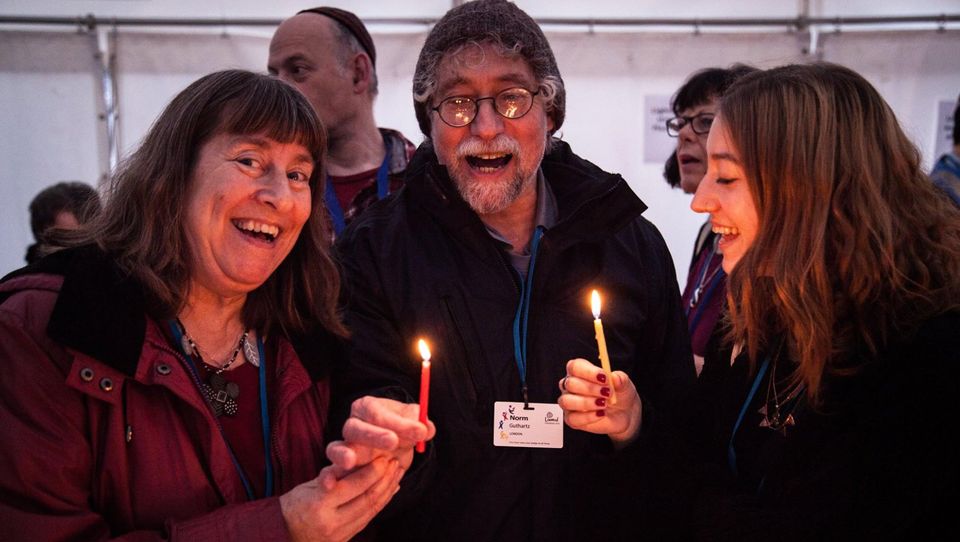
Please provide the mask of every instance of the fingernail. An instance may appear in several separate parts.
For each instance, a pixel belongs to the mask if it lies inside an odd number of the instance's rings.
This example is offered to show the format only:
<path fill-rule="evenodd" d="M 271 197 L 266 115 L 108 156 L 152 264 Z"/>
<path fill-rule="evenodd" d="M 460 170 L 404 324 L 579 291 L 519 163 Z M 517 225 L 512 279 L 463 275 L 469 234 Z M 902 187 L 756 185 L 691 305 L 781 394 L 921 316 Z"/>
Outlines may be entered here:
<path fill-rule="evenodd" d="M 611 393 L 610 388 L 606 387 L 602 387 L 600 391 L 603 396 L 608 397 L 612 394 Z"/>
<path fill-rule="evenodd" d="M 602 417 L 605 416 L 605 410 L 600 409 L 602 410 L 596 410 L 596 414 L 598 417 Z"/>
<path fill-rule="evenodd" d="M 602 383 L 606 383 L 607 379 L 606 374 L 601 372 L 597 374 L 597 378 L 598 382 Z"/>
<path fill-rule="evenodd" d="M 596 405 L 600 407 L 605 407 L 606 401 L 606 399 L 602 398 L 597 398 L 595 401 Z"/>

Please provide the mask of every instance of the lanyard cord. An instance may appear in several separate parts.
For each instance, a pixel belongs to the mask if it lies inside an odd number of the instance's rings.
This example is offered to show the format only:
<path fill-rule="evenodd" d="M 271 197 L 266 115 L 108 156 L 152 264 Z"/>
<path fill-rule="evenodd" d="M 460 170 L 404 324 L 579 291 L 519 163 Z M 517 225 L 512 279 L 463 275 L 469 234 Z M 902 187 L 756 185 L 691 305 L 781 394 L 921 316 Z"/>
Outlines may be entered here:
<path fill-rule="evenodd" d="M 691 336 L 694 332 L 712 295 L 719 285 L 725 276 L 725 272 L 721 268 L 711 279 L 707 288 L 698 301 L 693 317 L 688 321 L 688 329 Z M 687 307 L 685 312 L 689 313 L 689 307 Z"/>
<path fill-rule="evenodd" d="M 265 498 L 273 495 L 273 468 L 270 456 L 269 440 L 270 434 L 270 422 L 267 401 L 266 374 L 266 359 L 264 345 L 262 339 L 258 334 L 257 342 L 260 357 L 259 376 L 259 390 L 261 410 L 261 420 L 265 467 Z M 244 472 L 232 448 L 227 440 L 222 426 L 215 416 L 214 419 L 218 429 L 226 445 L 232 462 L 241 480 L 249 501 L 257 499 L 252 486 Z M 201 381 L 198 368 L 192 356 L 184 352 L 188 363 L 188 367 L 199 392 L 201 389 Z M 179 326 L 171 319 L 169 325 L 177 345 L 181 345 L 183 335 Z"/>
<path fill-rule="evenodd" d="M 266 362 L 265 350 L 263 341 L 258 333 L 257 343 L 258 345 L 258 351 L 261 362 L 259 368 L 259 389 L 261 412 L 261 422 L 264 451 L 265 474 L 264 491 L 264 497 L 270 497 L 273 493 L 273 467 L 270 454 L 270 438 L 271 432 L 267 393 Z"/>
<path fill-rule="evenodd" d="M 762 380 L 768 368 L 770 361 L 768 356 L 761 366 L 753 382 L 750 390 L 740 410 L 739 414 L 732 431 L 728 446 L 728 465 L 733 473 L 737 475 L 738 473 L 734 440 L 748 408 L 751 403 Z"/>
<path fill-rule="evenodd" d="M 531 257 L 526 280 L 521 282 L 520 300 L 517 308 L 513 325 L 513 333 L 515 357 L 520 376 L 521 387 L 525 408 L 529 408 L 528 388 L 526 383 L 527 361 L 527 339 L 528 319 L 534 272 L 540 240 L 543 235 L 544 231 L 542 226 L 536 226 L 531 243 Z"/>
<path fill-rule="evenodd" d="M 696 285 L 689 302 L 685 304 L 684 311 L 685 316 L 688 316 L 691 308 L 695 304 L 699 306 L 706 304 L 705 300 L 700 297 L 704 284 L 706 275 L 718 249 L 718 241 L 719 237 L 715 237 L 711 245 L 711 249 L 700 270 Z M 720 266 L 709 279 L 712 285 L 716 276 L 725 274 Z"/>
<path fill-rule="evenodd" d="M 329 175 L 328 174 L 325 191 L 325 201 L 333 223 L 335 234 L 339 236 L 346 227 L 345 220 L 345 214 L 340 204 Z M 383 199 L 389 194 L 389 180 L 388 173 L 391 156 L 391 149 L 386 137 L 384 137 L 385 154 L 382 162 L 377 172 L 377 189 L 378 201 Z"/>

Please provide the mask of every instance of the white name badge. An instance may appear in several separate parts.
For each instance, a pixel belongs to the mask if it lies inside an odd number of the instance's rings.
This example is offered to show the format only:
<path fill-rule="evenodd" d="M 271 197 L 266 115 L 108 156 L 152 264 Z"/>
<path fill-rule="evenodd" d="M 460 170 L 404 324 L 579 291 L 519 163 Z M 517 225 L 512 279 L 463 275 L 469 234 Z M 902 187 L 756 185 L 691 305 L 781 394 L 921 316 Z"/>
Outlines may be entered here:
<path fill-rule="evenodd" d="M 563 416 L 562 411 L 558 404 L 538 403 L 529 403 L 529 409 L 524 409 L 524 402 L 495 402 L 493 429 L 493 445 L 503 447 L 548 448 L 563 448 Z"/>

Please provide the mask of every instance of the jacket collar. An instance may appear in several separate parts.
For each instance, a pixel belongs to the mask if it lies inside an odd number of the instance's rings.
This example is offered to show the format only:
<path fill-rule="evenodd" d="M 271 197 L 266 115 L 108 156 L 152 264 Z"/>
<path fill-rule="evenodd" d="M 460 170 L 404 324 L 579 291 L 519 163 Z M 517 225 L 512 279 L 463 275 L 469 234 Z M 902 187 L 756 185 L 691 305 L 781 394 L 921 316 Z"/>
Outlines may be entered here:
<path fill-rule="evenodd" d="M 109 256 L 92 245 L 59 251 L 4 278 L 3 282 L 22 276 L 39 273 L 61 275 L 64 279 L 47 327 L 49 337 L 62 345 L 94 358 L 130 376 L 135 375 L 145 338 L 149 308 L 141 286 L 136 280 L 117 267 Z M 342 354 L 343 342 L 324 330 L 319 330 L 306 336 L 293 338 L 291 342 L 303 365 L 314 382 L 328 376 L 330 361 Z"/>
<path fill-rule="evenodd" d="M 122 273 L 102 251 L 91 245 L 59 251 L 4 278 L 4 282 L 16 277 L 39 273 L 64 276 L 47 328 L 49 337 L 62 345 L 92 357 L 128 375 L 134 375 L 145 337 L 146 325 L 145 303 L 141 289 L 132 278 Z"/>

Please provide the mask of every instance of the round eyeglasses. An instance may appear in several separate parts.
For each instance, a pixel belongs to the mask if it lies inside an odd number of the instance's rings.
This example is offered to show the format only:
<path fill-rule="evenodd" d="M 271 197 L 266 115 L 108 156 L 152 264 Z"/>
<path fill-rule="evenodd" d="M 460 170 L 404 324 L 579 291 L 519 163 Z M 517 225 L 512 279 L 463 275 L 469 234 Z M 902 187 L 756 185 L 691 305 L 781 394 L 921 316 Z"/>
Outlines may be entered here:
<path fill-rule="evenodd" d="M 704 135 L 708 134 L 715 117 L 715 113 L 701 113 L 691 117 L 683 116 L 677 116 L 666 121 L 666 129 L 669 136 L 674 137 L 678 137 L 682 128 L 689 123 L 694 132 L 699 135 Z"/>
<path fill-rule="evenodd" d="M 452 127 L 463 127 L 468 125 L 476 118 L 480 102 L 484 100 L 491 100 L 495 110 L 499 115 L 509 119 L 519 119 L 529 112 L 533 104 L 533 98 L 538 95 L 541 91 L 533 92 L 521 87 L 505 89 L 496 95 L 477 99 L 461 96 L 452 96 L 444 99 L 432 110 L 437 112 L 442 121 Z"/>

